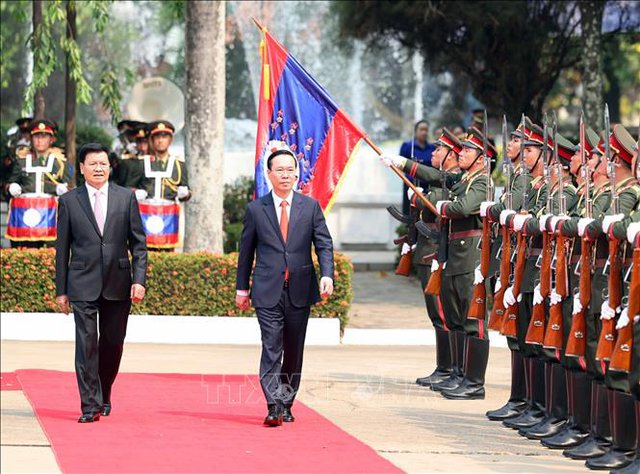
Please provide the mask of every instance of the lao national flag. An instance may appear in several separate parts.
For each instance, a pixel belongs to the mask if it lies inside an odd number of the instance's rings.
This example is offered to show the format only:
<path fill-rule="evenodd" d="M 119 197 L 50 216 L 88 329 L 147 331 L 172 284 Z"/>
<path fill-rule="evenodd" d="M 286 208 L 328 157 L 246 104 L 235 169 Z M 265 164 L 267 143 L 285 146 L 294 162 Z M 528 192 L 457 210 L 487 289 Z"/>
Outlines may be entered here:
<path fill-rule="evenodd" d="M 324 211 L 328 212 L 333 202 L 334 194 L 340 183 L 343 173 L 360 141 L 365 135 L 338 106 L 327 92 L 273 36 L 261 27 L 264 37 L 261 46 L 262 72 L 259 100 L 255 166 L 255 196 L 260 197 L 270 192 L 270 184 L 266 175 L 266 144 L 271 140 L 285 141 L 298 159 L 300 172 L 298 186 L 300 192 L 317 200 Z"/>
<path fill-rule="evenodd" d="M 146 236 L 147 246 L 150 248 L 174 248 L 179 246 L 179 224 L 180 208 L 178 204 L 169 202 L 140 201 L 139 206 L 140 212 Z"/>

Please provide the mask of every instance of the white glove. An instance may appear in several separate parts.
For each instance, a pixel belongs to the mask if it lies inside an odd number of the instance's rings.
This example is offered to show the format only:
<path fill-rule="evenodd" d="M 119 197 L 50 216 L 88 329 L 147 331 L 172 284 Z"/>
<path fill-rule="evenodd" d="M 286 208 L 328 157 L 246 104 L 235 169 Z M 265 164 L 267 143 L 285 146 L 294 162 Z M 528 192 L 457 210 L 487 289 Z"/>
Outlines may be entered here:
<path fill-rule="evenodd" d="M 411 246 L 405 242 L 406 243 L 403 243 L 401 251 L 401 255 L 405 255 L 407 254 L 411 251 L 415 249 L 416 245 L 417 244 L 415 244 Z"/>
<path fill-rule="evenodd" d="M 415 193 L 412 188 L 408 188 L 407 191 L 407 196 L 409 200 L 410 201 L 411 201 Z M 417 187 L 415 188 L 419 191 L 417 192 L 423 193 L 424 189 L 421 187 Z"/>
<path fill-rule="evenodd" d="M 573 304 L 572 315 L 578 314 L 578 313 L 582 311 L 583 308 L 580 299 L 580 294 L 576 293 L 573 298 Z"/>
<path fill-rule="evenodd" d="M 438 270 L 439 266 L 439 264 L 437 260 L 435 259 L 433 259 L 431 265 L 431 272 L 434 272 Z"/>
<path fill-rule="evenodd" d="M 555 288 L 551 290 L 550 297 L 550 305 L 555 305 L 561 303 L 563 299 L 561 295 L 556 292 Z"/>
<path fill-rule="evenodd" d="M 501 279 L 499 278 L 497 278 L 494 289 L 494 293 L 498 293 L 500 291 L 501 287 Z"/>
<path fill-rule="evenodd" d="M 500 224 L 504 226 L 505 224 L 506 226 L 506 220 L 508 216 L 517 213 L 513 210 L 507 209 L 500 212 Z"/>
<path fill-rule="evenodd" d="M 610 227 L 614 222 L 618 222 L 624 218 L 624 214 L 618 214 L 614 215 L 608 215 L 604 217 L 602 224 L 602 229 L 605 234 L 609 232 Z"/>
<path fill-rule="evenodd" d="M 628 307 L 625 307 L 622 311 L 620 316 L 617 322 L 616 327 L 618 330 L 627 326 L 630 322 L 628 315 Z"/>
<path fill-rule="evenodd" d="M 583 237 L 586 228 L 590 223 L 594 221 L 594 219 L 592 218 L 580 218 L 578 222 L 578 233 L 580 237 Z"/>
<path fill-rule="evenodd" d="M 189 190 L 187 186 L 178 186 L 177 189 L 177 195 L 178 199 L 182 199 L 186 198 L 189 194 Z"/>
<path fill-rule="evenodd" d="M 496 203 L 493 201 L 485 201 L 481 203 L 480 210 L 480 216 L 482 217 L 486 217 L 488 209 Z"/>
<path fill-rule="evenodd" d="M 68 192 L 68 185 L 65 183 L 61 183 L 56 185 L 56 193 L 59 197 L 60 196 Z"/>
<path fill-rule="evenodd" d="M 136 189 L 135 192 L 136 199 L 139 201 L 141 201 L 147 198 L 148 194 L 146 190 L 142 189 Z"/>
<path fill-rule="evenodd" d="M 544 299 L 541 293 L 541 289 L 540 284 L 537 284 L 535 288 L 534 287 L 533 305 L 538 305 L 543 303 Z"/>
<path fill-rule="evenodd" d="M 638 232 L 640 232 L 640 222 L 632 222 L 634 223 L 630 223 L 627 229 L 627 239 L 629 242 L 633 244 L 637 236 Z"/>
<path fill-rule="evenodd" d="M 484 282 L 485 279 L 481 271 L 480 265 L 479 265 L 475 268 L 474 273 L 474 285 L 477 285 Z"/>
<path fill-rule="evenodd" d="M 442 214 L 442 210 L 443 206 L 451 202 L 452 201 L 445 200 L 443 201 L 437 201 L 436 205 L 436 209 L 438 213 L 438 214 Z"/>
<path fill-rule="evenodd" d="M 565 216 L 552 216 L 551 219 L 550 224 L 551 230 L 554 234 L 556 232 L 558 224 L 562 221 L 568 220 L 569 218 Z"/>
<path fill-rule="evenodd" d="M 509 286 L 505 292 L 503 300 L 504 302 L 507 306 L 511 306 L 517 302 L 515 301 L 520 302 L 522 299 L 522 295 L 518 293 L 517 300 L 516 298 L 513 291 L 513 286 Z"/>
<path fill-rule="evenodd" d="M 132 154 L 137 154 L 137 147 L 135 142 L 131 142 L 126 145 L 126 151 Z"/>
<path fill-rule="evenodd" d="M 513 221 L 513 227 L 516 232 L 519 232 L 524 226 L 527 220 L 528 220 L 532 217 L 528 214 L 518 214 L 514 216 Z"/>
<path fill-rule="evenodd" d="M 8 190 L 11 195 L 11 196 L 16 197 L 21 195 L 22 193 L 22 188 L 19 184 L 14 182 L 10 184 Z"/>
<path fill-rule="evenodd" d="M 539 223 L 539 227 L 541 232 L 546 232 L 547 230 L 546 225 L 547 221 L 553 217 L 555 217 L 551 214 L 542 214 L 540 218 Z"/>
<path fill-rule="evenodd" d="M 601 314 L 600 319 L 607 320 L 614 318 L 615 314 L 615 310 L 609 306 L 609 299 L 607 299 L 602 303 L 601 310 Z"/>
<path fill-rule="evenodd" d="M 392 167 L 390 166 L 393 165 L 399 168 L 403 168 L 405 166 L 407 159 L 401 156 L 397 155 L 391 155 L 387 156 L 381 156 L 380 158 L 384 165 L 388 167 Z"/>

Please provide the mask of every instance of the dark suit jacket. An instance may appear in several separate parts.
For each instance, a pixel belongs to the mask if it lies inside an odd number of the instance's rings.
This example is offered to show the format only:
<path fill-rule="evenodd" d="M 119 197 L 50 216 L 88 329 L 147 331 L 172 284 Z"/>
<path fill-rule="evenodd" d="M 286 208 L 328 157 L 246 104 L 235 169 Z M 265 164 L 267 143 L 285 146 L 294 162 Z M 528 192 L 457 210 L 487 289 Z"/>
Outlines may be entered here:
<path fill-rule="evenodd" d="M 101 295 L 107 300 L 125 300 L 130 298 L 130 290 L 132 283 L 145 284 L 147 264 L 146 238 L 140 215 L 137 201 L 133 192 L 110 182 L 108 190 L 108 204 L 103 236 L 99 231 L 90 202 L 87 186 L 83 185 L 61 196 L 59 200 L 58 209 L 56 252 L 56 295 L 68 295 L 70 301 L 96 301 Z M 133 266 L 129 258 L 129 251 L 133 261 Z"/>
<path fill-rule="evenodd" d="M 301 194 L 294 192 L 290 211 L 288 237 L 286 245 L 282 237 L 271 193 L 248 204 L 245 216 L 239 251 L 237 275 L 237 290 L 249 290 L 249 281 L 255 256 L 256 262 L 251 293 L 253 306 L 267 308 L 276 306 L 281 296 L 285 274 L 285 269 L 289 269 L 289 294 L 293 305 L 297 307 L 309 306 L 320 300 L 318 283 L 311 255 L 312 242 L 319 261 L 321 276 L 333 277 L 334 268 L 332 239 L 326 225 L 322 211 L 317 201 Z"/>

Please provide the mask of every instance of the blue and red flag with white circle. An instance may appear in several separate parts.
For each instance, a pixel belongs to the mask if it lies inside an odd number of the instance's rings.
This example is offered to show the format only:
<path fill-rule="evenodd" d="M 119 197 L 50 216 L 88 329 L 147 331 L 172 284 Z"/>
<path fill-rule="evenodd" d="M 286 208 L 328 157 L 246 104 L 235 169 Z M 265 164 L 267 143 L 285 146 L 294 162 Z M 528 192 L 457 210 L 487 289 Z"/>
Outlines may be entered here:
<path fill-rule="evenodd" d="M 260 45 L 262 64 L 262 73 L 259 98 L 255 164 L 255 197 L 259 198 L 270 192 L 270 184 L 267 178 L 265 156 L 267 142 L 273 140 L 284 141 L 298 158 L 299 171 L 298 191 L 317 200 L 325 213 L 329 211 L 345 170 L 360 141 L 365 135 L 335 102 L 328 93 L 302 66 L 265 28 L 261 27 L 263 40 Z"/>

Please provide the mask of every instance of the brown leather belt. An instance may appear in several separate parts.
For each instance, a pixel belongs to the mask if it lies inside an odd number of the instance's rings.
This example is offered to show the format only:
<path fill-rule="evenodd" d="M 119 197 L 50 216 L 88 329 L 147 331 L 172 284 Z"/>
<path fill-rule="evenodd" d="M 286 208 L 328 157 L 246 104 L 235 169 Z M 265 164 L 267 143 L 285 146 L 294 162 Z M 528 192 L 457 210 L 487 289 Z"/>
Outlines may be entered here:
<path fill-rule="evenodd" d="M 580 261 L 581 257 L 581 255 L 580 254 L 576 255 L 574 254 L 571 259 L 570 261 L 570 265 L 575 265 Z"/>
<path fill-rule="evenodd" d="M 482 235 L 482 231 L 481 229 L 477 229 L 475 230 L 461 231 L 457 232 L 453 232 L 449 234 L 449 240 L 457 240 L 461 239 L 466 238 L 480 237 Z"/>
<path fill-rule="evenodd" d="M 538 256 L 542 254 L 542 249 L 538 248 L 533 248 L 529 249 L 529 257 L 533 257 Z"/>
<path fill-rule="evenodd" d="M 600 269 L 604 267 L 607 261 L 607 259 L 605 258 L 595 259 L 595 263 L 594 267 L 597 269 Z"/>

